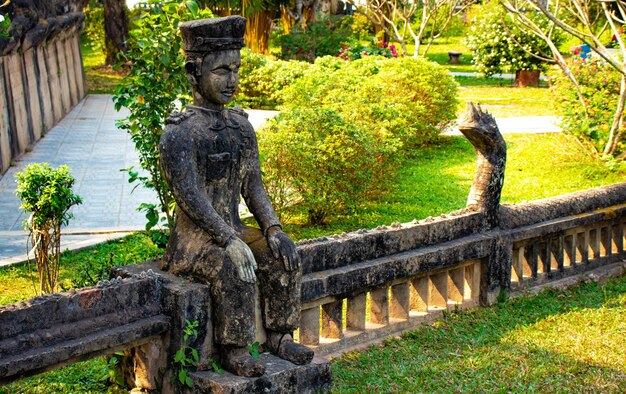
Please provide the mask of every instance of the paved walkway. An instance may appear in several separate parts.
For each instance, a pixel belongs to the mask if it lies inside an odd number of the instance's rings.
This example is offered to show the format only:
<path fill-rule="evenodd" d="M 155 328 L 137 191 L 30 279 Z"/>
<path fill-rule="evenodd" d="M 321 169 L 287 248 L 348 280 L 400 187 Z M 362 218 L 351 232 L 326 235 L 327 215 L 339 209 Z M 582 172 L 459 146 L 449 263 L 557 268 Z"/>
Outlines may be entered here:
<path fill-rule="evenodd" d="M 115 127 L 115 120 L 126 116 L 127 112 L 114 110 L 110 95 L 90 95 L 82 101 L 57 125 L 51 130 L 33 147 L 32 151 L 25 154 L 0 178 L 0 266 L 26 260 L 26 232 L 22 231 L 22 222 L 26 216 L 19 209 L 20 204 L 15 194 L 15 173 L 24 169 L 27 164 L 38 162 L 47 162 L 54 167 L 64 164 L 69 165 L 76 180 L 75 190 L 83 199 L 84 203 L 73 209 L 74 218 L 63 232 L 62 249 L 69 248 L 74 249 L 87 246 L 142 229 L 145 223 L 144 215 L 135 210 L 141 202 L 157 201 L 154 193 L 139 187 L 131 193 L 134 185 L 127 182 L 127 174 L 119 170 L 131 166 L 139 167 L 138 159 L 128 135 Z M 559 131 L 554 117 L 530 117 L 526 118 L 502 118 L 497 120 L 502 132 L 552 132 Z M 257 128 L 267 119 L 275 115 L 275 111 L 250 110 L 250 121 Z M 453 129 L 445 134 L 454 134 L 459 132 Z"/>

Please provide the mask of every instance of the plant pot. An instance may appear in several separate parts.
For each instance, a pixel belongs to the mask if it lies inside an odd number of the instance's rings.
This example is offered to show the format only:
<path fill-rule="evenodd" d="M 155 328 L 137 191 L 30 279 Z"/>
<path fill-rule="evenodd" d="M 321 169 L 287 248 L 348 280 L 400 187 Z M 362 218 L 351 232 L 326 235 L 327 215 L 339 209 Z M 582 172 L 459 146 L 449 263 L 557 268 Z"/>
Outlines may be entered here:
<path fill-rule="evenodd" d="M 515 78 L 514 87 L 528 87 L 526 86 L 538 87 L 539 83 L 540 71 L 536 70 L 531 71 L 529 70 L 518 70 L 515 74 Z"/>

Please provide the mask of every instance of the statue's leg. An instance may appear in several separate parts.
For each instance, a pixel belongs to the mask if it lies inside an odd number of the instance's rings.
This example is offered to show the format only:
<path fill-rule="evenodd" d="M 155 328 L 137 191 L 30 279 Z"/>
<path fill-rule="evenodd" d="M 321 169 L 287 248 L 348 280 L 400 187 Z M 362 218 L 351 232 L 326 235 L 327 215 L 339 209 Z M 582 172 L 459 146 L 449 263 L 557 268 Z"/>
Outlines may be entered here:
<path fill-rule="evenodd" d="M 264 365 L 250 356 L 246 346 L 255 342 L 255 300 L 256 284 L 245 282 L 240 279 L 234 266 L 219 247 L 219 262 L 216 266 L 216 273 L 210 283 L 214 320 L 214 334 L 215 342 L 219 345 L 222 367 L 240 376 L 261 376 L 265 371 Z"/>
<path fill-rule="evenodd" d="M 299 364 L 306 364 L 310 362 L 314 355 L 312 350 L 305 346 L 293 342 L 292 333 L 300 324 L 301 300 L 301 285 L 302 273 L 301 269 L 290 271 L 286 270 L 282 261 L 273 257 L 266 239 L 260 230 L 249 228 L 244 231 L 244 241 L 250 246 L 259 267 L 256 271 L 261 302 L 262 314 L 267 334 L 266 346 L 273 353 L 284 359 Z"/>
<path fill-rule="evenodd" d="M 199 282 L 208 284 L 211 296 L 213 332 L 213 339 L 219 349 L 222 367 L 227 370 L 241 376 L 261 376 L 264 372 L 264 367 L 259 361 L 252 358 L 245 347 L 255 341 L 255 300 L 256 284 L 242 281 L 239 277 L 234 266 L 224 252 L 223 248 L 211 244 L 203 233 L 195 230 L 188 238 L 187 242 L 178 242 L 175 249 L 167 255 L 167 266 L 172 273 L 179 275 L 190 276 Z"/>

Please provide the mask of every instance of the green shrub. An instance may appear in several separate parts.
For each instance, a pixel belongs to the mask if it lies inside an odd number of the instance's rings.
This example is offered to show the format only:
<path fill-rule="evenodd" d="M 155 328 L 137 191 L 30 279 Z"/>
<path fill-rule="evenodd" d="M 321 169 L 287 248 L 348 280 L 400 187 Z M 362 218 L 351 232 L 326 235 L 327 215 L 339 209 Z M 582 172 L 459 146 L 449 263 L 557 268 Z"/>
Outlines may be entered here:
<path fill-rule="evenodd" d="M 289 34 L 279 35 L 276 40 L 281 49 L 280 57 L 284 60 L 301 60 L 310 62 L 314 61 L 316 57 L 331 56 L 337 55 L 341 50 L 341 44 L 353 40 L 353 32 L 351 26 L 352 19 L 348 18 L 335 17 L 317 22 L 311 22 L 304 28 L 296 25 Z"/>
<path fill-rule="evenodd" d="M 305 62 L 295 61 L 272 60 L 263 55 L 253 53 L 248 49 L 243 49 L 241 66 L 239 71 L 240 75 L 239 87 L 236 98 L 232 104 L 249 108 L 270 109 L 274 109 L 281 104 L 282 90 L 304 75 L 311 65 Z"/>
<path fill-rule="evenodd" d="M 148 222 L 145 229 L 150 229 L 159 223 L 162 214 L 165 218 L 169 227 L 173 226 L 175 202 L 167 185 L 161 174 L 158 145 L 165 120 L 175 108 L 177 102 L 184 106 L 190 99 L 190 87 L 186 79 L 182 41 L 178 31 L 179 24 L 187 20 L 206 18 L 212 16 L 208 9 L 199 10 L 195 0 L 178 1 L 147 0 L 146 5 L 150 7 L 135 22 L 135 28 L 129 32 L 128 49 L 124 59 L 131 64 L 129 74 L 118 88 L 113 99 L 117 110 L 124 106 L 129 109 L 130 115 L 118 122 L 118 127 L 129 132 L 138 153 L 141 167 L 148 172 L 146 177 L 132 168 L 125 169 L 129 175 L 129 182 L 137 182 L 147 188 L 155 190 L 159 200 L 159 204 L 142 203 L 139 208 L 145 212 Z M 159 231 L 152 234 L 164 234 Z"/>
<path fill-rule="evenodd" d="M 392 59 L 376 56 L 369 56 L 349 63 L 337 58 L 322 58 L 317 60 L 314 66 L 304 77 L 296 80 L 283 94 L 284 109 L 289 110 L 295 107 L 316 107 L 331 108 L 355 125 L 367 129 L 376 141 L 385 146 L 388 152 L 401 147 L 409 148 L 433 141 L 438 135 L 441 129 L 447 126 L 455 118 L 456 92 L 456 83 L 444 68 L 426 60 L 407 57 Z"/>
<path fill-rule="evenodd" d="M 84 27 L 82 33 L 85 39 L 86 39 L 93 50 L 103 50 L 105 43 L 104 18 L 104 10 L 103 5 L 95 1 L 90 1 L 85 7 L 83 11 L 85 15 Z"/>
<path fill-rule="evenodd" d="M 354 209 L 370 195 L 384 190 L 394 176 L 396 158 L 420 145 L 434 141 L 443 127 L 447 126 L 455 117 L 456 99 L 456 84 L 444 69 L 426 60 L 410 58 L 390 59 L 379 57 L 368 57 L 350 62 L 334 57 L 318 58 L 306 74 L 292 83 L 283 93 L 281 114 L 259 133 L 260 150 L 264 159 L 263 165 L 268 192 L 279 211 L 297 202 L 308 214 L 310 223 L 319 223 L 336 214 Z"/>
<path fill-rule="evenodd" d="M 11 27 L 11 20 L 8 15 L 9 14 L 0 14 L 0 38 L 9 38 L 10 36 L 9 31 Z M 0 5 L 0 8 L 5 6 L 8 5 L 8 2 L 3 3 L 5 4 Z"/>
<path fill-rule="evenodd" d="M 56 291 L 60 266 L 60 250 L 61 226 L 67 224 L 72 216 L 69 210 L 73 205 L 82 203 L 82 199 L 71 191 L 75 181 L 71 175 L 69 167 L 63 165 L 55 169 L 45 163 L 41 164 L 30 164 L 23 171 L 16 173 L 17 188 L 15 193 L 21 201 L 21 208 L 32 213 L 24 222 L 24 226 L 29 232 L 29 241 L 35 254 L 36 265 L 38 270 L 40 289 L 41 293 L 51 293 Z"/>
<path fill-rule="evenodd" d="M 487 76 L 501 73 L 514 72 L 520 70 L 533 70 L 546 71 L 545 61 L 535 56 L 549 57 L 551 52 L 546 42 L 532 33 L 518 27 L 510 16 L 497 4 L 490 4 L 485 6 L 476 23 L 470 28 L 470 32 L 465 42 L 473 54 L 473 62 L 477 71 Z M 538 12 L 531 16 L 539 26 L 546 26 L 550 22 Z M 554 43 L 558 46 L 562 40 L 562 35 L 554 34 L 553 39 Z"/>
<path fill-rule="evenodd" d="M 621 74 L 603 61 L 594 58 L 582 59 L 577 57 L 567 63 L 580 86 L 586 105 L 582 104 L 578 98 L 577 92 L 568 78 L 560 72 L 551 77 L 553 95 L 562 117 L 562 127 L 565 133 L 572 135 L 590 150 L 596 153 L 602 152 L 608 140 L 612 120 L 616 110 L 620 89 Z M 623 142 L 619 142 L 616 156 L 625 150 Z"/>
<path fill-rule="evenodd" d="M 287 112 L 283 112 L 275 119 L 270 120 L 259 136 L 259 144 L 263 159 L 264 182 L 272 199 L 280 214 L 290 201 L 302 199 L 302 203 L 308 214 L 309 222 L 313 224 L 322 224 L 330 214 L 357 207 L 376 186 L 373 175 L 378 154 L 378 148 L 367 132 L 346 121 L 341 115 L 331 109 L 297 107 Z"/>

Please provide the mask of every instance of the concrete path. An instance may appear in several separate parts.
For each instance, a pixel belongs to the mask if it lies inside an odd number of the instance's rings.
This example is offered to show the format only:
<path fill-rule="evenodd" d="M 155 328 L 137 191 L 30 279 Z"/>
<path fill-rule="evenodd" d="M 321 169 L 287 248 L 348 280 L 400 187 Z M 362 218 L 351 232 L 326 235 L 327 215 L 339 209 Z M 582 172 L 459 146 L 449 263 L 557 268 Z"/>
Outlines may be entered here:
<path fill-rule="evenodd" d="M 57 125 L 51 130 L 33 147 L 32 151 L 25 154 L 0 178 L 0 266 L 26 260 L 26 232 L 22 231 L 22 223 L 25 217 L 19 208 L 20 204 L 15 194 L 15 173 L 22 170 L 30 163 L 47 162 L 54 167 L 64 164 L 69 165 L 76 180 L 75 190 L 83 199 L 84 203 L 73 209 L 74 218 L 68 227 L 63 229 L 62 249 L 74 249 L 87 246 L 142 229 L 145 224 L 145 216 L 135 210 L 141 202 L 156 202 L 155 193 L 139 187 L 132 192 L 134 185 L 127 183 L 127 175 L 119 170 L 132 166 L 139 168 L 137 155 L 134 150 L 134 145 L 126 133 L 115 128 L 115 120 L 126 116 L 127 112 L 114 110 L 110 95 L 90 95 L 82 101 Z M 559 131 L 554 117 L 530 117 L 526 118 L 502 118 L 497 120 L 502 132 L 552 132 Z M 250 120 L 256 129 L 268 118 L 276 115 L 276 111 L 249 110 Z M 457 134 L 458 130 L 451 129 L 445 134 Z"/>

